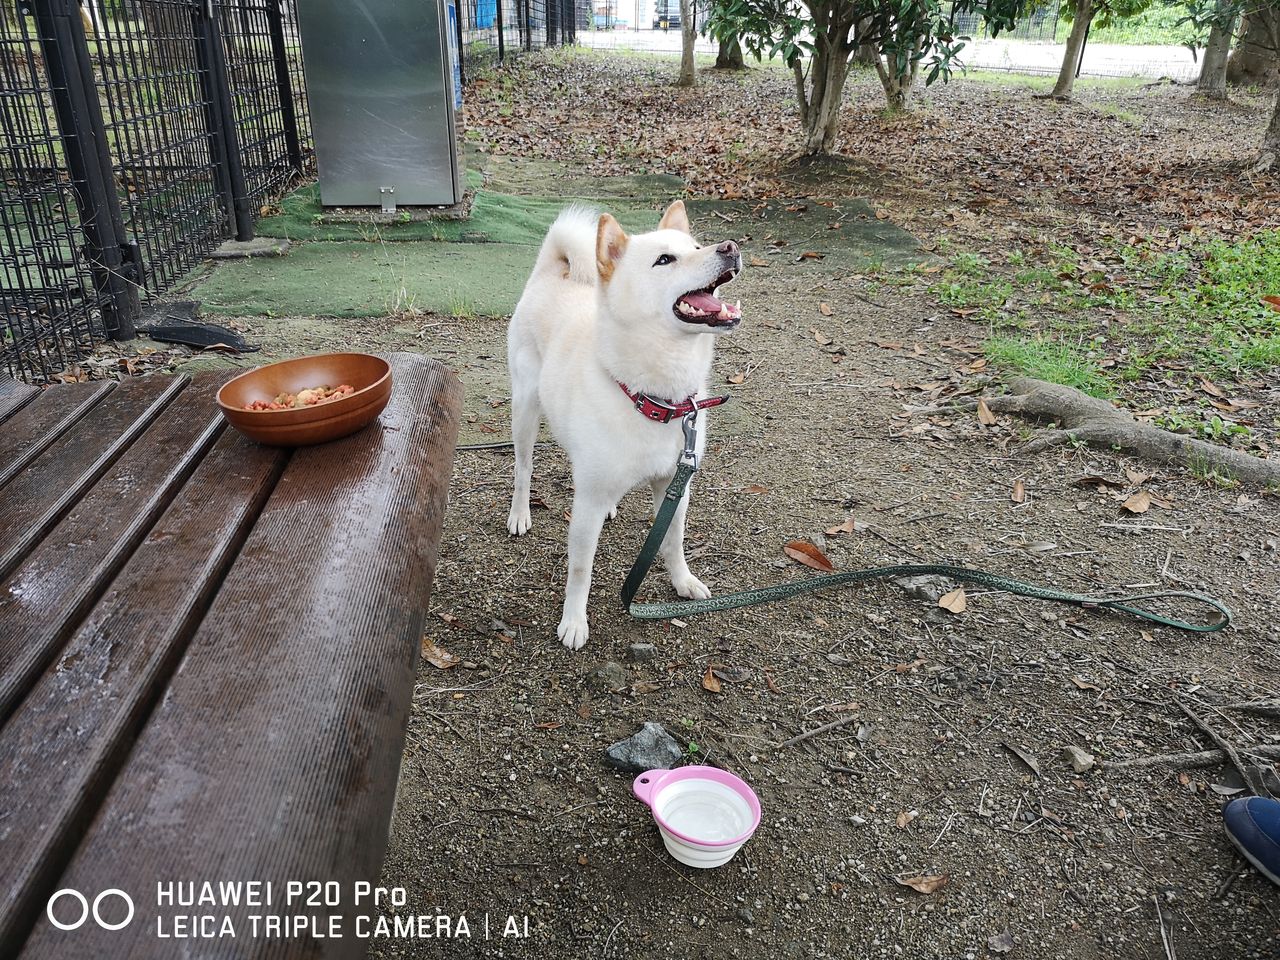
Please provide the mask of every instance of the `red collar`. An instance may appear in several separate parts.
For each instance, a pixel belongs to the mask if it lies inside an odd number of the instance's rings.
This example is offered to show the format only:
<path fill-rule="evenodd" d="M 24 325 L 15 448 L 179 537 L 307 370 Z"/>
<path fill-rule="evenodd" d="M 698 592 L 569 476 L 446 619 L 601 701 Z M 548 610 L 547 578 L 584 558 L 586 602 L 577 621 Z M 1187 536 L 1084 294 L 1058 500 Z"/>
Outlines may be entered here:
<path fill-rule="evenodd" d="M 633 403 L 635 408 L 648 419 L 664 424 L 696 411 L 721 405 L 729 400 L 728 396 L 711 397 L 699 401 L 691 396 L 682 401 L 678 402 L 657 398 L 638 392 L 633 392 L 620 381 L 616 381 L 621 390 Z"/>

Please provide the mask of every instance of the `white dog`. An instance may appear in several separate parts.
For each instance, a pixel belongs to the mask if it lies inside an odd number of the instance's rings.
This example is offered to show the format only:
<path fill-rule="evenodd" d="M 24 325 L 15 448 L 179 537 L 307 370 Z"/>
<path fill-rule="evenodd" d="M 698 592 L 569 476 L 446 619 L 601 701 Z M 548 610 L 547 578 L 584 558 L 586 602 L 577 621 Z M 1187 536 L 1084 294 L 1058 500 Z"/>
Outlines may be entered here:
<path fill-rule="evenodd" d="M 629 237 L 613 217 L 573 205 L 562 212 L 547 234 L 508 329 L 508 357 L 512 388 L 512 432 L 515 449 L 515 482 L 507 529 L 520 536 L 531 526 L 529 499 L 533 451 L 542 414 L 571 460 L 575 492 L 568 538 L 568 580 L 558 636 L 569 649 L 580 649 L 588 639 L 587 603 L 595 552 L 604 520 L 615 515 L 619 499 L 642 482 L 651 485 L 656 512 L 683 449 L 682 417 L 696 401 L 700 408 L 720 401 L 702 401 L 712 361 L 715 336 L 737 327 L 741 310 L 716 298 L 715 289 L 735 278 L 743 263 L 736 242 L 703 247 L 693 238 L 683 202 L 677 201 L 666 210 L 656 231 Z M 711 592 L 689 569 L 682 550 L 687 492 L 659 551 L 675 589 L 681 597 L 703 599 Z M 698 412 L 697 455 L 705 445 L 707 414 Z"/>

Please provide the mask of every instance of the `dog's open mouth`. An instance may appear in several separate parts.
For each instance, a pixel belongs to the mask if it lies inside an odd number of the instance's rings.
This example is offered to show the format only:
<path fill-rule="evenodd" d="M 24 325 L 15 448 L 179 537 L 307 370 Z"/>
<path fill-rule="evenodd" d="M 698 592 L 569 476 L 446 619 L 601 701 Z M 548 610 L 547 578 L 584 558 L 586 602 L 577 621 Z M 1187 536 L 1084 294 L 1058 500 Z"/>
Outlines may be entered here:
<path fill-rule="evenodd" d="M 732 270 L 723 273 L 711 284 L 704 288 L 686 293 L 676 300 L 674 311 L 677 317 L 684 322 L 702 324 L 714 327 L 735 326 L 741 319 L 740 303 L 730 304 L 719 299 L 715 294 L 717 288 L 732 281 L 736 275 L 736 271 Z"/>

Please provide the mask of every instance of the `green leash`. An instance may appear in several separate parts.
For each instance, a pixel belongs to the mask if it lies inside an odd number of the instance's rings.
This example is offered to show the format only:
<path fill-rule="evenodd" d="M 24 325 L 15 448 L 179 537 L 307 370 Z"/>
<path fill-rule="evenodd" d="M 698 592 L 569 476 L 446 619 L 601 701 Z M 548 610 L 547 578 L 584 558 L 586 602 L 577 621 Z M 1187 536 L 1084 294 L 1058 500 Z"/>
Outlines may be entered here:
<path fill-rule="evenodd" d="M 832 574 L 700 600 L 636 604 L 634 598 L 654 560 L 696 469 L 696 411 L 683 417 L 684 449 L 649 534 L 624 582 L 621 594 L 623 606 L 632 617 L 644 620 L 671 619 L 762 604 L 833 587 L 898 576 L 936 575 L 1021 596 L 1125 613 L 1153 623 L 1200 634 L 1219 631 L 1232 622 L 1229 609 L 1218 600 L 1192 591 L 1167 591 L 1112 597 L 1094 597 L 1043 586 L 992 573 L 949 564 L 910 564 L 886 566 Z M 1183 599 L 1213 608 L 1221 618 L 1201 625 L 1166 616 L 1133 604 L 1143 601 Z"/>

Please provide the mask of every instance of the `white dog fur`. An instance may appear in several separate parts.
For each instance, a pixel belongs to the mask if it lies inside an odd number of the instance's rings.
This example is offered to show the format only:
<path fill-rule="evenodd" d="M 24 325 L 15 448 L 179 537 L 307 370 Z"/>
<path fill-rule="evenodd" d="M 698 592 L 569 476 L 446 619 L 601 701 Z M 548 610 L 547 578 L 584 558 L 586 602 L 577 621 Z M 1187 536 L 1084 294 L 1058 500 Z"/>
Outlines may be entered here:
<path fill-rule="evenodd" d="M 619 499 L 642 482 L 651 486 L 656 512 L 684 446 L 680 417 L 663 424 L 645 419 L 619 387 L 676 402 L 705 395 L 716 335 L 736 327 L 740 313 L 729 306 L 710 320 L 680 319 L 675 304 L 687 296 L 697 296 L 741 271 L 741 258 L 735 242 L 703 247 L 693 238 L 683 202 L 677 201 L 666 210 L 656 231 L 628 237 L 614 218 L 575 205 L 564 209 L 548 233 L 508 328 L 508 358 L 512 387 L 512 432 L 515 448 L 515 481 L 507 529 L 518 536 L 531 528 L 529 497 L 533 451 L 542 415 L 572 463 L 574 494 L 568 537 L 568 578 L 558 635 L 566 647 L 579 650 L 588 640 L 587 602 L 598 539 L 605 520 L 615 515 Z M 659 551 L 676 592 L 684 598 L 707 598 L 711 592 L 689 569 L 684 554 L 683 539 L 688 492 Z M 707 437 L 708 411 L 699 414 L 697 452 L 700 457 Z"/>

